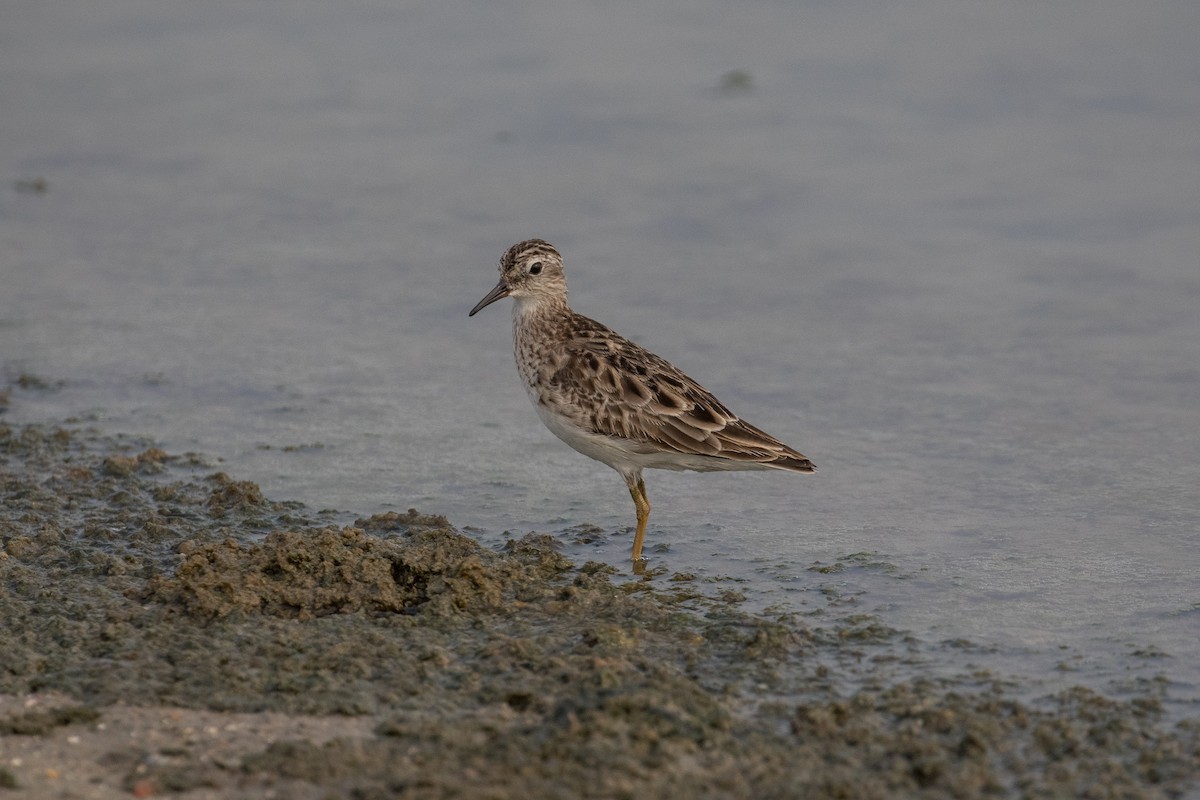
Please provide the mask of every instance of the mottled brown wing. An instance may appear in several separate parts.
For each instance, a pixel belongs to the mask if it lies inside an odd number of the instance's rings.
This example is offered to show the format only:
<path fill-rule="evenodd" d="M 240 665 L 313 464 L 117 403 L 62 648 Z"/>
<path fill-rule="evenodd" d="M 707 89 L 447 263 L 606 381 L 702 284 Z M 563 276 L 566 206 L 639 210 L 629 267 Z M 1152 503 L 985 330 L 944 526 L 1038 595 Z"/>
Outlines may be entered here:
<path fill-rule="evenodd" d="M 763 431 L 739 419 L 711 393 L 668 362 L 592 320 L 581 318 L 566 349 L 566 358 L 550 380 L 562 393 L 588 399 L 586 407 L 593 409 L 587 423 L 600 433 L 682 453 L 722 458 L 800 472 L 815 472 L 813 462 Z"/>

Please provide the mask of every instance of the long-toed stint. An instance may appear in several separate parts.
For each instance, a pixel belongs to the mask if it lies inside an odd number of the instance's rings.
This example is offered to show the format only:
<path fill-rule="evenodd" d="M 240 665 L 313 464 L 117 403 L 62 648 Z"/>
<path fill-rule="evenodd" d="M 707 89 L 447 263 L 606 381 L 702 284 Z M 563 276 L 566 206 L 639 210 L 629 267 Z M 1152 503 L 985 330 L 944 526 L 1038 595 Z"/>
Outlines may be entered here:
<path fill-rule="evenodd" d="M 650 507 L 642 474 L 645 468 L 704 471 L 776 469 L 800 473 L 816 472 L 810 459 L 734 415 L 716 397 L 669 362 L 569 308 L 562 256 L 547 242 L 533 238 L 511 246 L 501 259 L 499 283 L 469 313 L 469 317 L 500 298 L 513 297 L 513 333 L 516 364 L 536 411 L 549 430 L 574 449 L 613 468 L 623 476 L 636 508 L 637 526 L 632 549 L 634 565 L 639 565 Z"/>

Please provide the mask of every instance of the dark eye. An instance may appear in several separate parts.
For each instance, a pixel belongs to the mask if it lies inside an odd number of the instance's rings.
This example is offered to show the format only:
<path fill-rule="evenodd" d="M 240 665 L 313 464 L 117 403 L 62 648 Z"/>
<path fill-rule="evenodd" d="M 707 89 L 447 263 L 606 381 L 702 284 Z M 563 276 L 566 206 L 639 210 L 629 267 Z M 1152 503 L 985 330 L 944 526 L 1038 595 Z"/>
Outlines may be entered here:
<path fill-rule="evenodd" d="M 529 269 L 529 273 L 533 275 L 538 275 L 542 270 L 544 264 L 540 261 L 532 263 Z"/>

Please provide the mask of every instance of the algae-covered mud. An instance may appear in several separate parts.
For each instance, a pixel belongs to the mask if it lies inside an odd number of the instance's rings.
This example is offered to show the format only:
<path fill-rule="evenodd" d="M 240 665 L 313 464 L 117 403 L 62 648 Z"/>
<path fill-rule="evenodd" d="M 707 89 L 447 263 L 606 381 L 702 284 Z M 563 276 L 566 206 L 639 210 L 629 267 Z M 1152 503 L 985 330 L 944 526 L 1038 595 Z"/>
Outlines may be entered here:
<path fill-rule="evenodd" d="M 1016 699 L 1020 688 L 989 672 L 928 680 L 890 680 L 887 665 L 909 657 L 907 640 L 874 617 L 828 615 L 819 620 L 744 613 L 735 592 L 704 594 L 683 574 L 619 582 L 606 564 L 568 562 L 549 535 L 528 535 L 494 552 L 462 534 L 444 517 L 416 512 L 378 515 L 347 526 L 301 506 L 273 502 L 253 484 L 225 475 L 201 456 L 166 453 L 150 443 L 70 425 L 0 428 L 0 795 L 82 797 L 554 797 L 1179 797 L 1195 791 L 1200 768 L 1200 724 L 1166 722 L 1152 686 L 1140 697 L 1113 699 L 1079 688 L 1035 704 Z"/>

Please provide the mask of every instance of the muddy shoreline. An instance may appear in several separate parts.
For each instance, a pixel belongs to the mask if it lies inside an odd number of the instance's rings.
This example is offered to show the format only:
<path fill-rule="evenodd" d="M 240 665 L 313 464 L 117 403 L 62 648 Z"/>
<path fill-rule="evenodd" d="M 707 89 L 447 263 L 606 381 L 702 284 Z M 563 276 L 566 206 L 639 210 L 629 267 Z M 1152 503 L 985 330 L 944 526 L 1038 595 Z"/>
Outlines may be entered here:
<path fill-rule="evenodd" d="M 200 455 L 165 453 L 150 442 L 69 423 L 0 428 L 0 795 L 47 797 L 509 797 L 1179 797 L 1196 790 L 1200 766 L 1200 722 L 1167 723 L 1152 686 L 1140 697 L 1115 699 L 1078 687 L 1036 706 L 1018 701 L 1005 678 L 982 672 L 950 679 L 891 681 L 885 665 L 907 655 L 903 637 L 875 618 L 846 616 L 824 621 L 742 612 L 736 591 L 698 592 L 685 574 L 619 582 L 607 564 L 569 562 L 550 535 L 530 534 L 496 551 L 482 547 L 436 513 L 381 514 L 347 526 L 296 504 L 272 502 L 252 483 L 227 476 Z"/>

